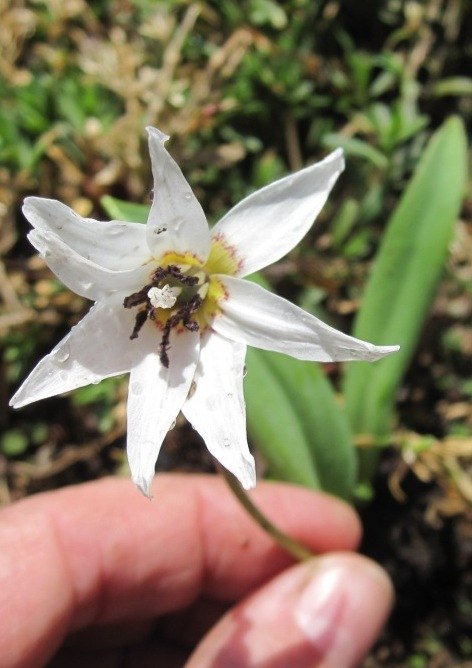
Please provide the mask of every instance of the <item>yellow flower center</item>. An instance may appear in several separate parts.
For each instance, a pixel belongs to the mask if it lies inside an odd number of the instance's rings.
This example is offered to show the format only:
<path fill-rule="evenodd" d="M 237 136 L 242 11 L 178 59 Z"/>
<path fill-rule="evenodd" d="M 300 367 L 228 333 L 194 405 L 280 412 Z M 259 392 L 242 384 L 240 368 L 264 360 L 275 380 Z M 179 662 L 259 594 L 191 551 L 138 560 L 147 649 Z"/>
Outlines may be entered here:
<path fill-rule="evenodd" d="M 190 331 L 204 331 L 220 311 L 219 303 L 226 297 L 225 288 L 214 274 L 234 275 L 240 266 L 234 251 L 222 237 L 216 237 L 212 241 L 209 257 L 204 265 L 191 254 L 167 253 L 160 258 L 158 266 L 151 272 L 148 283 L 140 290 L 125 298 L 123 304 L 125 308 L 137 308 L 135 323 L 130 339 L 137 338 L 142 327 L 147 320 L 153 321 L 162 333 L 159 354 L 162 364 L 167 368 L 169 364 L 168 352 L 171 329 L 181 333 L 186 329 Z"/>

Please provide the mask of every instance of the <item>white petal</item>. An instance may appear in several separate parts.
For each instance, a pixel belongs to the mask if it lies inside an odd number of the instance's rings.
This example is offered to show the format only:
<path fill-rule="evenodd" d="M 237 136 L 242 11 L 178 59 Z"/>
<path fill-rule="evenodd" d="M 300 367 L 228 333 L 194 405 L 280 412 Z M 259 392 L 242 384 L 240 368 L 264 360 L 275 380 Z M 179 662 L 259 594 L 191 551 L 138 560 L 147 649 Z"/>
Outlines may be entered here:
<path fill-rule="evenodd" d="M 149 141 L 149 146 L 154 182 L 154 192 L 153 201 L 147 224 L 147 233 L 148 245 L 157 259 L 165 252 L 174 251 L 180 253 L 191 253 L 203 263 L 208 256 L 210 245 L 210 239 L 207 221 L 204 213 L 179 167 L 164 147 L 164 143 L 168 138 L 165 134 L 154 128 L 148 127 Z"/>
<path fill-rule="evenodd" d="M 35 401 L 66 392 L 85 385 L 98 382 L 104 378 L 128 372 L 131 368 L 133 356 L 133 342 L 129 340 L 134 324 L 134 318 L 132 313 L 114 299 L 108 302 L 95 304 L 88 313 L 52 351 L 41 360 L 12 398 L 10 403 L 13 407 L 18 408 Z"/>
<path fill-rule="evenodd" d="M 255 486 L 255 463 L 247 444 L 245 405 L 243 394 L 243 374 L 246 346 L 229 340 L 211 331 L 202 338 L 202 347 L 195 377 L 195 386 L 183 407 L 182 412 L 204 439 L 209 451 L 221 464 L 238 478 L 244 488 L 249 489 Z"/>
<path fill-rule="evenodd" d="M 321 209 L 344 166 L 342 151 L 339 148 L 322 161 L 281 179 L 248 196 L 227 213 L 212 230 L 212 237 L 222 237 L 226 244 L 233 248 L 240 265 L 237 275 L 241 277 L 254 272 L 276 261 L 285 255 L 298 244 L 310 228 Z"/>
<path fill-rule="evenodd" d="M 223 313 L 215 318 L 212 328 L 224 336 L 263 349 L 284 353 L 298 359 L 325 362 L 355 360 L 373 361 L 398 350 L 400 346 L 377 346 L 342 333 L 291 303 L 251 282 L 221 275 L 217 278 L 222 282 L 228 292 L 228 298 L 220 303 Z"/>
<path fill-rule="evenodd" d="M 23 213 L 33 227 L 44 232 L 52 232 L 61 238 L 63 242 L 81 256 L 105 268 L 116 271 L 134 268 L 146 262 L 150 258 L 150 253 L 146 239 L 146 227 L 138 223 L 130 223 L 115 221 L 103 222 L 81 217 L 65 205 L 55 200 L 33 197 L 27 197 L 23 206 Z"/>
<path fill-rule="evenodd" d="M 147 282 L 150 273 L 150 269 L 146 264 L 133 269 L 121 271 L 113 271 L 102 267 L 86 259 L 75 252 L 69 247 L 55 234 L 51 232 L 45 232 L 34 229 L 28 234 L 28 238 L 57 277 L 69 288 L 78 294 L 94 301 L 101 300 L 114 292 L 131 293 L 138 290 Z"/>
<path fill-rule="evenodd" d="M 133 481 L 146 496 L 150 496 L 150 486 L 154 475 L 155 465 L 163 440 L 176 418 L 187 396 L 193 378 L 198 357 L 200 337 L 198 332 L 193 333 L 186 330 L 180 333 L 171 332 L 169 355 L 169 369 L 163 366 L 156 351 L 158 346 L 155 336 L 158 332 L 154 327 L 154 332 L 145 332 L 141 342 L 147 349 L 147 354 L 138 361 L 131 371 L 128 400 L 128 426 L 127 453 Z"/>

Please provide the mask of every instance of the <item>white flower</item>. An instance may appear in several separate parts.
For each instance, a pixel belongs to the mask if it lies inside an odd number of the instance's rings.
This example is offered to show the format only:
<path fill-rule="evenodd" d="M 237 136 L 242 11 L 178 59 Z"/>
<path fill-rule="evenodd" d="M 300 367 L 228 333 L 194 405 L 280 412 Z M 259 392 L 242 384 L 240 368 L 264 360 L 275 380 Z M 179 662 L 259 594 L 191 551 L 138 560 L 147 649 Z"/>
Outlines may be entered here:
<path fill-rule="evenodd" d="M 134 483 L 148 496 L 161 443 L 181 410 L 205 441 L 210 452 L 249 489 L 255 484 L 255 465 L 247 443 L 243 389 L 243 370 L 247 344 L 287 354 L 299 359 L 325 362 L 339 360 L 374 360 L 395 351 L 398 347 L 378 347 L 337 331 L 298 307 L 242 278 L 281 258 L 298 243 L 311 226 L 344 166 L 342 152 L 338 149 L 321 162 L 282 179 L 248 196 L 209 230 L 203 211 L 174 160 L 163 146 L 168 137 L 154 128 L 148 128 L 155 195 L 146 225 L 114 221 L 102 222 L 82 218 L 56 200 L 27 197 L 22 211 L 34 228 L 27 237 L 59 279 L 74 292 L 95 302 L 90 311 L 50 353 L 42 359 L 13 397 L 11 404 L 16 407 L 127 372 L 131 374 L 129 386 L 127 453 Z"/>

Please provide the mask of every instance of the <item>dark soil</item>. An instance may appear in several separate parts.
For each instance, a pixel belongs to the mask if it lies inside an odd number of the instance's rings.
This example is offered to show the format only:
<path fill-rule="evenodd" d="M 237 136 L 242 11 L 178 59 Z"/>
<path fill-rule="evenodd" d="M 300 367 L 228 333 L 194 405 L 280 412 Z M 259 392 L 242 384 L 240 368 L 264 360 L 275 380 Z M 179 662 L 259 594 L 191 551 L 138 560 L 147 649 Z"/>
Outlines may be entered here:
<path fill-rule="evenodd" d="M 391 576 L 395 585 L 397 600 L 393 614 L 382 638 L 366 664 L 366 668 L 381 666 L 443 668 L 472 666 L 472 522 L 472 514 L 439 519 L 433 524 L 427 513 L 441 494 L 436 484 L 423 484 L 411 473 L 406 476 L 402 485 L 407 500 L 402 504 L 394 498 L 388 487 L 388 479 L 397 464 L 398 454 L 389 451 L 381 463 L 375 487 L 375 502 L 361 510 L 364 527 L 362 551 L 383 565 Z"/>

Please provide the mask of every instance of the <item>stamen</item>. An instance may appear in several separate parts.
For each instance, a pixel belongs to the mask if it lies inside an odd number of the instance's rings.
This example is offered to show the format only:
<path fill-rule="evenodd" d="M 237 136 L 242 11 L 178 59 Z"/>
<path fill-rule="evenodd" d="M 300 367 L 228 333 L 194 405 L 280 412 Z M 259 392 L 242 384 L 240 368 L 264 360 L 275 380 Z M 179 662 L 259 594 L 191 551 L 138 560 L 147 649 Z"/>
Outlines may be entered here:
<path fill-rule="evenodd" d="M 148 315 L 147 310 L 142 310 L 137 312 L 135 319 L 135 324 L 132 333 L 129 338 L 132 340 L 137 338 L 140 331 L 147 319 Z"/>
<path fill-rule="evenodd" d="M 153 286 L 150 284 L 145 286 L 141 290 L 130 295 L 125 298 L 123 302 L 123 306 L 128 309 L 148 301 L 148 295 L 147 297 L 148 290 Z"/>
<path fill-rule="evenodd" d="M 175 278 L 184 285 L 189 286 L 193 286 L 197 284 L 199 280 L 197 276 L 186 276 L 177 265 L 169 265 L 164 268 L 160 267 L 153 273 L 152 277 L 153 285 L 157 284 L 165 278 L 167 277 L 171 277 Z"/>
<path fill-rule="evenodd" d="M 169 358 L 167 352 L 169 348 L 170 333 L 172 328 L 176 327 L 181 320 L 183 325 L 183 326 L 190 331 L 198 331 L 199 327 L 198 323 L 190 319 L 191 314 L 199 309 L 203 302 L 202 298 L 197 294 L 196 294 L 173 315 L 169 318 L 164 327 L 163 334 L 159 348 L 159 354 L 160 360 L 164 367 L 169 368 Z"/>
<path fill-rule="evenodd" d="M 206 281 L 206 274 L 202 271 L 196 271 L 192 276 L 185 273 L 191 269 L 191 265 L 183 265 L 169 265 L 165 267 L 159 267 L 151 274 L 151 282 L 138 291 L 126 297 L 123 302 L 124 308 L 132 308 L 137 306 L 144 305 L 136 314 L 134 327 L 130 339 L 136 339 L 141 329 L 148 318 L 152 321 L 157 321 L 157 310 L 162 309 L 173 309 L 163 325 L 161 317 L 162 337 L 159 346 L 159 357 L 164 367 L 168 368 L 169 364 L 168 350 L 170 345 L 170 332 L 181 323 L 183 327 L 189 331 L 194 332 L 199 330 L 199 323 L 192 319 L 192 315 L 200 308 L 206 296 L 209 287 Z M 193 296 L 183 303 L 178 301 L 188 296 L 186 288 L 195 288 Z M 172 285 L 174 280 L 181 285 Z M 169 283 L 165 283 L 165 279 L 171 279 Z M 173 308 L 177 303 L 177 308 Z"/>

